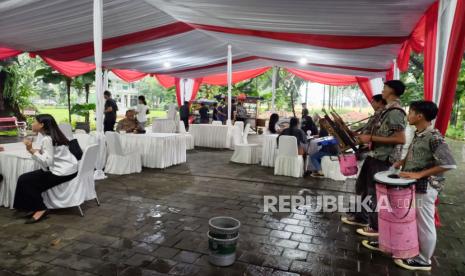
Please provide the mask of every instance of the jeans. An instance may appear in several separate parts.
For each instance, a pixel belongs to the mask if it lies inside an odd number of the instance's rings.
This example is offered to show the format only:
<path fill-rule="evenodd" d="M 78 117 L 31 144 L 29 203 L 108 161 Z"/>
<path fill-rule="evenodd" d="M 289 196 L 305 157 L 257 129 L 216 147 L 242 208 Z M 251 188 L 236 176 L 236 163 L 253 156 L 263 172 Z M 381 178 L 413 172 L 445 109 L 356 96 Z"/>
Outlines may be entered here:
<path fill-rule="evenodd" d="M 310 156 L 310 158 L 312 165 L 316 172 L 317 171 L 321 171 L 321 161 L 324 156 L 330 156 L 332 155 L 327 152 L 319 151 Z"/>

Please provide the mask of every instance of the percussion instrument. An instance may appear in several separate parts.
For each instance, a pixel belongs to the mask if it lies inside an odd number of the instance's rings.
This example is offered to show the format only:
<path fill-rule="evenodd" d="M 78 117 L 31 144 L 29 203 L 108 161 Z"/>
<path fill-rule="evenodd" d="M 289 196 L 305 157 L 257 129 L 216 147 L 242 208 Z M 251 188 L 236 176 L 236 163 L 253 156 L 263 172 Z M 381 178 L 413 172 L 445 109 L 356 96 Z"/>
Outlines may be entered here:
<path fill-rule="evenodd" d="M 329 134 L 333 136 L 338 140 L 339 144 L 339 149 L 342 153 L 350 149 L 354 150 L 356 153 L 358 150 L 358 146 L 357 148 L 358 143 L 354 136 L 352 131 L 348 128 L 340 116 L 334 110 L 330 112 L 332 119 L 327 111 L 323 108 L 324 116 L 319 122 L 321 127 L 327 130 Z"/>

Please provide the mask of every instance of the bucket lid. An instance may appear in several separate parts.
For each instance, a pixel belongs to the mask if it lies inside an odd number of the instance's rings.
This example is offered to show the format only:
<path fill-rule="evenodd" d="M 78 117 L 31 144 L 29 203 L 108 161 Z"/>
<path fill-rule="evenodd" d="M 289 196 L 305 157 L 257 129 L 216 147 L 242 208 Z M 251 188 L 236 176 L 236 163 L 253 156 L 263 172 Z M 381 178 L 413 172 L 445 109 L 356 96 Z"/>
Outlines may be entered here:
<path fill-rule="evenodd" d="M 391 171 L 382 171 L 384 172 L 379 172 L 375 174 L 374 179 L 378 182 L 382 183 L 383 184 L 395 186 L 409 186 L 415 183 L 417 181 L 413 179 L 411 179 L 401 178 L 398 174 L 394 173 Z"/>

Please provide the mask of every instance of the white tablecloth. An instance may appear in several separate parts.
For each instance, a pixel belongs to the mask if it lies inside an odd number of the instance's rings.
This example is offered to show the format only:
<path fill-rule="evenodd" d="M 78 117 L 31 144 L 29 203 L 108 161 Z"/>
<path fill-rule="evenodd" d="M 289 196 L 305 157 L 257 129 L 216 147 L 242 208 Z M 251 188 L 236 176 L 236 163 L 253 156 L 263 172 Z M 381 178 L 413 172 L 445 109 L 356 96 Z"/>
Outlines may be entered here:
<path fill-rule="evenodd" d="M 269 135 L 264 135 L 263 139 L 262 154 L 261 165 L 263 166 L 270 167 L 274 167 L 275 160 L 277 153 L 277 140 L 278 134 L 267 134 Z"/>
<path fill-rule="evenodd" d="M 27 152 L 23 143 L 13 143 L 11 144 L 4 144 L 5 151 L 0 152 L 0 172 L 4 178 L 0 185 L 0 206 L 3 206 L 13 208 L 14 199 L 17 182 L 19 175 L 39 169 L 38 164 L 32 160 L 29 153 Z"/>
<path fill-rule="evenodd" d="M 175 133 L 176 131 L 176 123 L 174 120 L 168 119 L 155 119 L 153 122 L 152 128 L 152 132 L 155 133 Z"/>
<path fill-rule="evenodd" d="M 123 151 L 140 152 L 142 156 L 142 163 L 144 167 L 155 168 L 166 168 L 177 164 L 186 163 L 186 138 L 184 135 L 167 133 L 148 133 L 146 134 L 121 134 L 121 140 Z"/>
<path fill-rule="evenodd" d="M 226 125 L 197 124 L 193 124 L 189 126 L 189 133 L 193 135 L 194 137 L 195 146 L 213 148 L 229 148 L 230 142 L 230 127 Z"/>

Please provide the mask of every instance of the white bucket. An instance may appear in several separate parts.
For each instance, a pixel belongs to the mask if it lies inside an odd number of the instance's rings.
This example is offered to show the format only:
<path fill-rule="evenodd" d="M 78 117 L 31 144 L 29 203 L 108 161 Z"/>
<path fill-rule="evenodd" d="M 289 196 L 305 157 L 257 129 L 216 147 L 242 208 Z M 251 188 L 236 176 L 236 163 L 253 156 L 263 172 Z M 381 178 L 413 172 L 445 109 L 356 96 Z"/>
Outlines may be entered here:
<path fill-rule="evenodd" d="M 232 217 L 216 217 L 209 220 L 209 226 L 210 230 L 207 234 L 209 239 L 209 247 L 210 253 L 209 258 L 209 262 L 214 265 L 219 266 L 227 266 L 231 265 L 235 262 L 236 256 L 236 249 L 237 241 L 239 237 L 240 222 Z"/>

